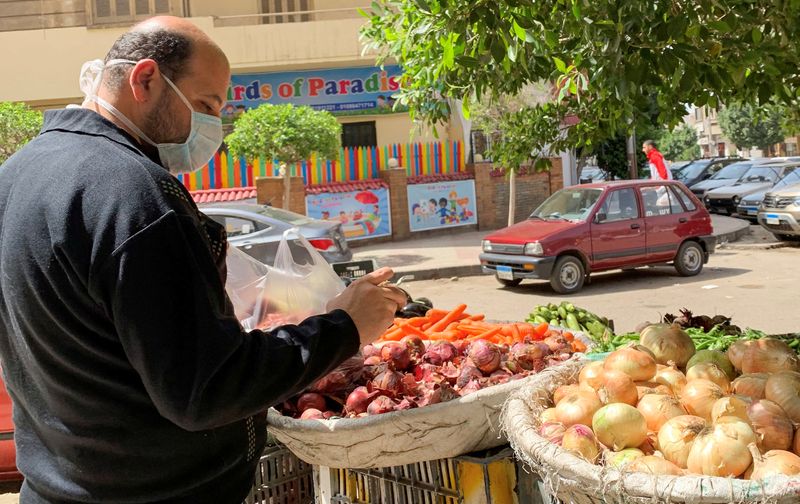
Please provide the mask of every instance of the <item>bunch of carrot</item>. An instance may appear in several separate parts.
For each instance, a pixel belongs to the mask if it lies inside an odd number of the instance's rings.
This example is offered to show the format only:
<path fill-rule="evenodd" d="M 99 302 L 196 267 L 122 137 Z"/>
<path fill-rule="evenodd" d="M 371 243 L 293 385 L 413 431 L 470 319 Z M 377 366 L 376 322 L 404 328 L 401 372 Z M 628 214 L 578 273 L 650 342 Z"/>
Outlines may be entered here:
<path fill-rule="evenodd" d="M 465 304 L 460 304 L 452 310 L 430 309 L 425 316 L 406 319 L 396 318 L 394 323 L 377 341 L 397 341 L 406 336 L 416 336 L 422 339 L 431 341 L 440 340 L 450 341 L 483 339 L 493 343 L 512 345 L 519 342 L 541 340 L 554 335 L 560 335 L 570 342 L 575 352 L 582 352 L 586 350 L 585 344 L 574 338 L 573 333 L 550 329 L 548 323 L 532 324 L 520 322 L 508 323 L 496 323 L 486 322 L 484 314 L 467 314 Z"/>

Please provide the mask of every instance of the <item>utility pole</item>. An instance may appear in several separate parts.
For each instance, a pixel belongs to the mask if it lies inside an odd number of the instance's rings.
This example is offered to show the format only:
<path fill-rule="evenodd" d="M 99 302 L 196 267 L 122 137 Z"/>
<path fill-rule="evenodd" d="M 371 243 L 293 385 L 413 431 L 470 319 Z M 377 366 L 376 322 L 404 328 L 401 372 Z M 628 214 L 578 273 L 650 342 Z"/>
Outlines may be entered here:
<path fill-rule="evenodd" d="M 629 175 L 632 180 L 638 179 L 637 152 L 637 142 L 635 128 L 632 133 L 628 140 L 629 146 Z"/>

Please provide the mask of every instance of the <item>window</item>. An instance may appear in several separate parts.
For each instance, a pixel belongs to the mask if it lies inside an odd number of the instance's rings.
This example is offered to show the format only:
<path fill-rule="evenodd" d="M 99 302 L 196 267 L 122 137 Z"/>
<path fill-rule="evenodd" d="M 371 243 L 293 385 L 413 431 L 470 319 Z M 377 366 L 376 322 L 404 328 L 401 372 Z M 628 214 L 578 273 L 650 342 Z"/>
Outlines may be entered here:
<path fill-rule="evenodd" d="M 87 0 L 88 25 L 96 25 L 120 23 L 132 23 L 156 15 L 164 14 L 183 15 L 182 7 L 183 3 L 179 0 Z"/>
<path fill-rule="evenodd" d="M 377 146 L 376 124 L 374 120 L 366 122 L 346 123 L 342 124 L 342 147 L 354 147 Z"/>
<path fill-rule="evenodd" d="M 256 223 L 250 220 L 237 217 L 220 215 L 211 215 L 210 217 L 215 221 L 225 227 L 226 232 L 229 238 L 246 235 L 254 232 L 258 230 Z"/>
<path fill-rule="evenodd" d="M 653 186 L 651 187 L 645 187 L 640 189 L 643 201 L 646 217 L 669 215 L 685 212 L 679 201 L 674 198 L 674 194 L 672 198 L 666 186 Z"/>
<path fill-rule="evenodd" d="M 696 211 L 696 206 L 692 200 L 687 194 L 685 190 L 676 186 L 670 186 L 671 194 L 673 199 L 677 197 L 682 203 L 684 208 L 688 211 Z"/>
<path fill-rule="evenodd" d="M 310 0 L 261 0 L 262 14 L 276 14 L 263 17 L 263 24 L 270 24 L 300 22 L 304 22 L 312 20 L 310 14 L 290 14 L 294 12 L 306 12 L 311 10 Z"/>
<path fill-rule="evenodd" d="M 604 223 L 639 218 L 639 210 L 634 189 L 627 188 L 612 191 L 608 196 L 598 214 L 598 222 Z"/>

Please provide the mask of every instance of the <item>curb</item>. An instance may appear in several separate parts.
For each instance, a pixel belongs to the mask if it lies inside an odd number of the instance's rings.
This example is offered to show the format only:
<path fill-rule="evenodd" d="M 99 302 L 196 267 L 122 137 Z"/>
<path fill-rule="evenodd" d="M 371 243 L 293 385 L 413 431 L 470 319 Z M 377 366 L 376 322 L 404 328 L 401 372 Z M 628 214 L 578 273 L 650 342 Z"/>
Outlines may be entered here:
<path fill-rule="evenodd" d="M 724 243 L 728 243 L 736 241 L 741 238 L 751 233 L 749 223 L 748 225 L 735 230 L 723 233 L 716 235 L 717 241 L 718 246 Z"/>

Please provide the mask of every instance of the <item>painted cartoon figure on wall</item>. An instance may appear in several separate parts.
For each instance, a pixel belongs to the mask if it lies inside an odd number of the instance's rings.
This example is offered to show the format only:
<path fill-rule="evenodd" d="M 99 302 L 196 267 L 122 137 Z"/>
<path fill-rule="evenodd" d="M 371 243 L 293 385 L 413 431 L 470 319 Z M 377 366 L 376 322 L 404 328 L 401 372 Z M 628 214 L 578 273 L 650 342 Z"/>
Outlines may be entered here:
<path fill-rule="evenodd" d="M 473 224 L 477 224 L 475 205 L 475 192 L 473 180 L 462 180 L 458 181 L 442 182 L 431 184 L 420 184 L 408 186 L 409 209 L 409 220 L 412 231 Z"/>
<path fill-rule="evenodd" d="M 316 195 L 308 195 L 306 199 L 307 213 L 309 217 L 340 222 L 345 236 L 349 240 L 391 235 L 391 229 L 389 199 L 389 190 L 384 188 L 342 193 L 324 193 Z"/>

